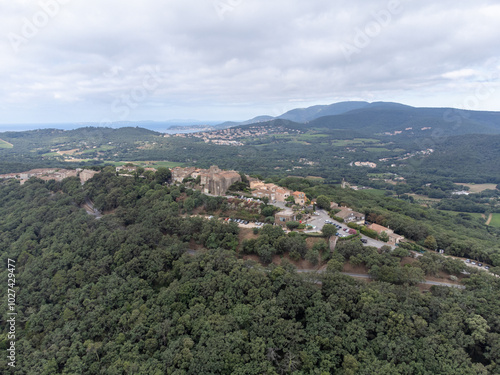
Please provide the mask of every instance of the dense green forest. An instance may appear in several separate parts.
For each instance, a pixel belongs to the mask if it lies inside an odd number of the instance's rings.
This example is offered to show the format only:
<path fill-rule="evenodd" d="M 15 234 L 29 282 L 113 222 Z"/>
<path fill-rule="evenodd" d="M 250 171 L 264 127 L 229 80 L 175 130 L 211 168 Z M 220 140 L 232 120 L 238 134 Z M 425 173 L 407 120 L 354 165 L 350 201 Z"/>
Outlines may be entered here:
<path fill-rule="evenodd" d="M 206 196 L 182 187 L 166 187 L 161 181 L 118 177 L 109 168 L 82 187 L 76 177 L 59 182 L 33 179 L 22 186 L 13 181 L 0 184 L 0 246 L 3 265 L 8 258 L 16 260 L 16 368 L 9 371 L 14 374 L 374 374 L 493 374 L 499 372 L 500 334 L 499 279 L 482 272 L 473 274 L 465 280 L 466 290 L 434 286 L 429 293 L 423 293 L 404 279 L 412 277 L 418 282 L 420 269 L 429 271 L 434 258 L 429 257 L 418 266 L 392 266 L 399 255 L 364 253 L 356 243 L 342 245 L 323 274 L 301 275 L 289 264 L 262 266 L 255 262 L 242 260 L 237 253 L 239 228 L 234 224 L 182 215 L 196 208 L 214 212 L 228 210 L 226 199 Z M 376 198 L 368 194 L 316 185 L 302 179 L 288 179 L 281 182 L 307 191 L 309 195 L 323 194 L 381 216 L 380 220 L 398 220 L 414 215 L 414 236 L 423 236 L 425 230 L 433 230 L 425 221 L 436 223 L 436 235 L 449 223 L 458 227 L 448 229 L 453 235 L 469 226 L 451 217 L 438 229 L 437 222 L 447 217 L 432 210 L 418 208 L 400 200 Z M 372 278 L 389 281 L 360 282 L 338 272 L 340 257 L 367 263 L 380 256 L 383 262 L 372 267 Z M 278 249 L 304 251 L 301 242 L 267 227 L 261 234 L 270 247 L 276 238 Z M 78 206 L 88 197 L 106 214 L 98 221 Z M 0 345 L 5 352 L 9 344 L 6 328 L 2 328 Z M 194 242 L 208 250 L 193 254 L 189 250 Z M 1 310 L 7 312 L 7 300 L 2 299 Z M 5 355 L 1 359 L 2 369 L 6 368 Z M 5 267 L 1 279 L 8 279 Z M 401 269 L 391 276 L 389 269 Z"/>

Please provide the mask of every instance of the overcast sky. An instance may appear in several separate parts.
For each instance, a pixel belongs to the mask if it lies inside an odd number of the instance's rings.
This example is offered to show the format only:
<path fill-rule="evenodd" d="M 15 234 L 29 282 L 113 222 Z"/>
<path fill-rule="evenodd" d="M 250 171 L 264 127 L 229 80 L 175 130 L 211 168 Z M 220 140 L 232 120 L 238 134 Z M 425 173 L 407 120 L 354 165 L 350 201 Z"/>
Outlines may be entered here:
<path fill-rule="evenodd" d="M 283 0 L 41 0 L 0 0 L 0 123 L 94 122 L 183 119 L 216 120 L 244 120 L 263 114 L 276 116 L 292 108 L 350 100 L 393 101 L 416 106 L 449 106 L 473 109 L 500 110 L 500 26 L 500 5 L 497 1 L 443 0 L 439 1 Z"/>

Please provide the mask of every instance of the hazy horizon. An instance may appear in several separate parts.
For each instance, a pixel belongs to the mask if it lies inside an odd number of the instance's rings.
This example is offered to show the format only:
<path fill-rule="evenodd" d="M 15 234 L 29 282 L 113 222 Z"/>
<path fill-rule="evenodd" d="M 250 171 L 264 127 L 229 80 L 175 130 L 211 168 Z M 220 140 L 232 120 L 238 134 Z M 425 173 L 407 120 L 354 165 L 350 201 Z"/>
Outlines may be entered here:
<path fill-rule="evenodd" d="M 105 127 L 118 128 L 130 126 L 137 126 L 156 131 L 164 131 L 168 133 L 168 128 L 174 126 L 198 126 L 205 125 L 212 126 L 228 122 L 244 122 L 260 116 L 267 116 L 265 113 L 251 115 L 247 118 L 233 119 L 205 120 L 201 119 L 184 119 L 180 118 L 176 119 L 158 120 L 138 120 L 107 122 L 95 122 L 91 121 L 85 122 L 72 121 L 60 122 L 7 123 L 0 123 L 0 132 L 13 131 L 25 131 L 52 128 L 66 130 L 70 130 L 88 126 L 93 127 Z M 417 108 L 454 108 L 452 107 L 430 106 L 421 107 L 411 106 Z M 288 110 L 299 109 L 304 109 L 309 107 L 295 107 Z M 336 103 L 330 103 L 326 104 L 314 104 L 311 106 L 320 105 L 327 105 Z M 278 117 L 287 112 L 283 112 L 272 117 Z M 479 111 L 488 111 L 490 110 L 473 109 Z M 405 105 L 410 105 L 406 103 L 397 103 Z"/>
<path fill-rule="evenodd" d="M 111 0 L 107 2 L 48 0 L 34 3 L 22 1 L 4 3 L 0 20 L 1 88 L 0 97 L 1 123 L 61 123 L 135 121 L 178 118 L 188 118 L 203 121 L 245 120 L 260 115 L 277 116 L 293 108 L 353 100 L 390 101 L 421 107 L 450 107 L 479 110 L 500 110 L 500 51 L 494 47 L 500 37 L 500 29 L 496 26 L 500 15 L 500 5 L 493 0 L 469 1 L 411 2 L 407 0 L 331 2 L 321 1 L 307 3 L 296 0 L 263 1 L 221 0 L 210 2 L 183 2 L 146 0 L 140 3 Z"/>

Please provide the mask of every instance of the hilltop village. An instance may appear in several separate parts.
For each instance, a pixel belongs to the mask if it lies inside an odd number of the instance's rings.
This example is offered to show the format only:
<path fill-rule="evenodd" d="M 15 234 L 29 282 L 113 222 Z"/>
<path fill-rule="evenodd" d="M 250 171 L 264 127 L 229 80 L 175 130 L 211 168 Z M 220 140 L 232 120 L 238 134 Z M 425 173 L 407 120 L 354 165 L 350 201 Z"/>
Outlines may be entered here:
<path fill-rule="evenodd" d="M 313 213 L 317 202 L 309 200 L 304 192 L 292 190 L 248 176 L 244 176 L 248 182 L 250 193 L 254 199 L 267 201 L 282 209 L 275 214 L 274 224 L 286 227 L 288 222 L 298 222 L 302 216 L 301 212 Z M 242 175 L 234 170 L 222 170 L 216 166 L 212 166 L 208 169 L 201 169 L 193 167 L 184 168 L 178 167 L 172 169 L 171 182 L 175 184 L 192 182 L 194 187 L 201 190 L 206 194 L 225 196 L 232 185 L 242 182 Z M 333 219 L 339 223 L 350 225 L 364 227 L 366 223 L 364 214 L 357 212 L 346 206 L 340 206 L 336 202 L 331 202 L 327 210 L 334 214 Z M 378 237 L 386 237 L 388 245 L 394 246 L 401 242 L 404 238 L 389 228 L 376 224 L 371 224 L 365 227 Z M 340 237 L 360 234 L 356 230 L 351 228 L 346 234 L 339 233 Z M 310 222 L 316 222 L 322 227 L 325 222 L 330 223 L 329 219 L 320 223 L 310 215 L 306 215 Z"/>
<path fill-rule="evenodd" d="M 316 202 L 309 200 L 304 192 L 291 190 L 272 183 L 266 183 L 258 179 L 243 175 L 233 170 L 223 170 L 214 165 L 207 169 L 192 167 L 176 167 L 171 169 L 170 183 L 174 185 L 188 183 L 195 189 L 205 194 L 215 196 L 226 196 L 232 199 L 228 193 L 235 184 L 241 183 L 244 178 L 248 184 L 250 196 L 257 201 L 265 201 L 276 205 L 280 210 L 274 214 L 274 224 L 286 227 L 288 222 L 298 222 L 302 216 L 301 212 L 309 212 L 305 217 L 310 221 L 314 221 L 311 215 L 316 206 Z M 20 173 L 13 173 L 0 175 L 0 179 L 18 179 L 22 185 L 30 178 L 37 178 L 47 181 L 51 180 L 60 181 L 69 177 L 78 177 L 82 185 L 100 172 L 95 170 L 81 169 L 72 170 L 66 169 L 35 169 Z M 359 226 L 365 226 L 365 215 L 331 201 L 329 211 L 337 222 Z M 131 164 L 115 167 L 118 176 L 129 177 L 135 176 L 144 178 L 144 175 L 137 175 L 137 173 L 156 172 L 157 168 L 140 168 Z M 387 243 L 394 246 L 405 238 L 396 234 L 391 229 L 375 224 L 371 224 L 366 228 L 376 232 L 379 237 L 384 232 L 387 236 Z M 352 229 L 344 235 L 354 235 L 358 232 Z M 321 222 L 320 227 L 325 223 Z"/>

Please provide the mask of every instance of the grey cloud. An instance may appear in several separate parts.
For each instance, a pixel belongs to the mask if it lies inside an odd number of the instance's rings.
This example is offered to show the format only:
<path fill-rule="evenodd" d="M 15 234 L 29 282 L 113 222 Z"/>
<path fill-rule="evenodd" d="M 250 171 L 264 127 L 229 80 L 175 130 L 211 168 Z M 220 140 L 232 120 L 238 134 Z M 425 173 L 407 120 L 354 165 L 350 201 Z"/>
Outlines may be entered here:
<path fill-rule="evenodd" d="M 104 116 L 113 117 L 112 104 L 121 97 L 141 88 L 148 69 L 157 68 L 161 73 L 161 83 L 127 115 L 129 120 L 178 118 L 227 119 L 243 119 L 299 103 L 329 102 L 352 99 L 409 100 L 412 105 L 445 105 L 460 95 L 466 96 L 480 76 L 499 72 L 500 52 L 494 48 L 500 35 L 497 23 L 500 7 L 493 1 L 444 1 L 438 2 L 401 0 L 398 13 L 391 12 L 390 1 L 342 1 L 254 0 L 174 1 L 148 0 L 140 2 L 110 0 L 105 2 L 73 0 L 59 3 L 58 12 L 16 51 L 11 46 L 9 35 L 16 34 L 23 37 L 22 26 L 43 10 L 40 5 L 5 2 L 0 17 L 0 54 L 0 99 L 4 123 L 34 121 L 98 121 Z M 492 109 L 500 95 L 498 89 L 491 99 L 483 102 L 484 108 Z M 452 75 L 463 68 L 475 71 L 475 75 Z M 63 0 L 44 0 L 45 5 Z"/>

